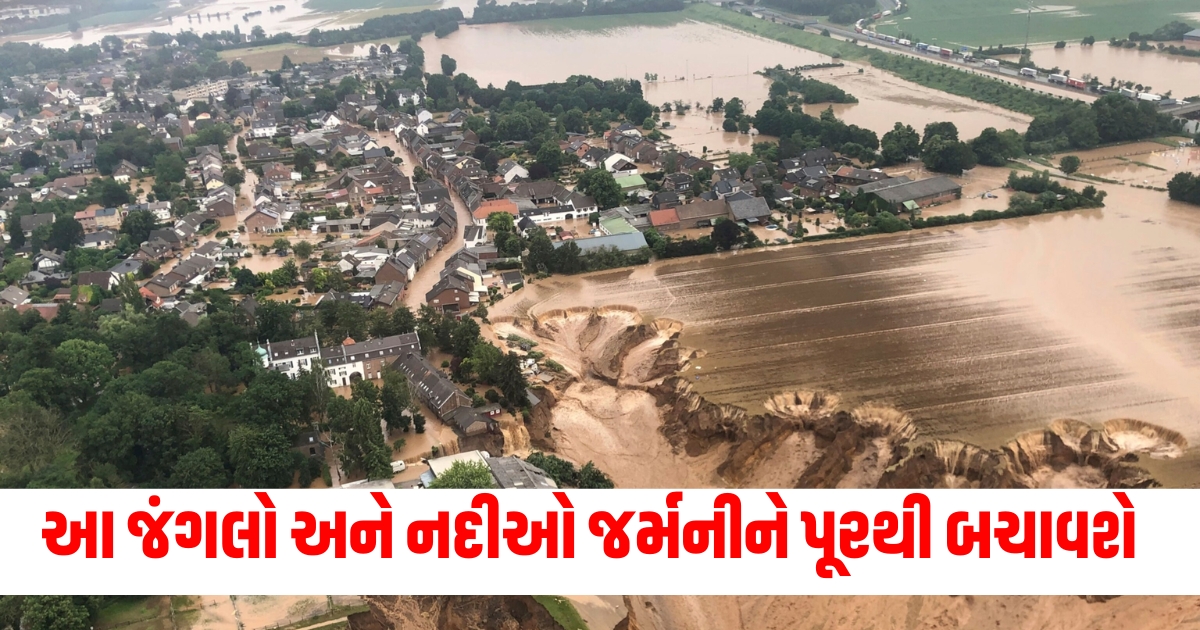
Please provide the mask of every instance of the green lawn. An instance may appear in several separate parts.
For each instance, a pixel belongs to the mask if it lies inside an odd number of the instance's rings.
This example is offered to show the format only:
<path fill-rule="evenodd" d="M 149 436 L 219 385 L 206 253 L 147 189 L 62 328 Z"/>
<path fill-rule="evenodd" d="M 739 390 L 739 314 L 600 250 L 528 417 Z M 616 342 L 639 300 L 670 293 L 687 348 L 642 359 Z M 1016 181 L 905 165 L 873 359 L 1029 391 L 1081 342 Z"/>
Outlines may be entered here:
<path fill-rule="evenodd" d="M 588 626 L 570 601 L 562 597 L 556 596 L 532 596 L 536 601 L 543 605 L 552 617 L 566 630 L 589 630 Z"/>
<path fill-rule="evenodd" d="M 691 4 L 683 12 L 685 16 L 698 20 L 727 26 L 824 54 L 847 59 L 861 59 L 868 56 L 869 50 L 838 38 L 824 37 L 818 34 L 756 18 L 707 4 Z"/>
<path fill-rule="evenodd" d="M 1078 40 L 1091 35 L 1102 41 L 1114 36 L 1125 37 L 1132 31 L 1149 32 L 1174 20 L 1200 24 L 1200 2 L 1193 0 L 1065 0 L 1060 4 L 1040 5 L 1054 10 L 1036 11 L 1027 17 L 1025 10 L 1028 5 L 1024 0 L 910 0 L 908 13 L 886 19 L 876 26 L 878 31 L 895 35 L 906 33 L 931 43 L 975 46 L 1004 44 L 1019 45 L 1025 43 L 1027 22 L 1030 42 L 1052 42 L 1060 40 Z"/>

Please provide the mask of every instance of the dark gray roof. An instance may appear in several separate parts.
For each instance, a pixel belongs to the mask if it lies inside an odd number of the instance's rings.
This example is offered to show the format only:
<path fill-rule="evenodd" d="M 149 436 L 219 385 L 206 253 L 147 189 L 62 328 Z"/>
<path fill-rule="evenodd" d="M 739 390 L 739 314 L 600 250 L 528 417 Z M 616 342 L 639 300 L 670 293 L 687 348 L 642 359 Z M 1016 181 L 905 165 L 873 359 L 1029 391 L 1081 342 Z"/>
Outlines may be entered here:
<path fill-rule="evenodd" d="M 742 220 L 759 219 L 770 215 L 770 211 L 765 199 L 758 197 L 750 197 L 746 199 L 735 199 L 731 198 L 727 200 L 731 213 L 736 220 Z"/>
<path fill-rule="evenodd" d="M 857 193 L 868 192 L 875 192 L 887 188 L 913 181 L 906 176 L 898 176 L 898 177 L 877 181 L 855 187 L 853 191 Z"/>
<path fill-rule="evenodd" d="M 572 241 L 585 253 L 608 247 L 614 247 L 619 251 L 625 252 L 634 251 L 648 246 L 644 236 L 641 232 L 635 231 L 628 233 L 622 233 L 583 239 L 576 239 Z M 565 244 L 561 241 L 555 241 L 553 247 L 558 248 Z"/>
<path fill-rule="evenodd" d="M 906 183 L 874 191 L 877 196 L 890 203 L 897 204 L 919 199 L 936 196 L 953 192 L 960 192 L 963 187 L 947 177 L 940 176 Z"/>

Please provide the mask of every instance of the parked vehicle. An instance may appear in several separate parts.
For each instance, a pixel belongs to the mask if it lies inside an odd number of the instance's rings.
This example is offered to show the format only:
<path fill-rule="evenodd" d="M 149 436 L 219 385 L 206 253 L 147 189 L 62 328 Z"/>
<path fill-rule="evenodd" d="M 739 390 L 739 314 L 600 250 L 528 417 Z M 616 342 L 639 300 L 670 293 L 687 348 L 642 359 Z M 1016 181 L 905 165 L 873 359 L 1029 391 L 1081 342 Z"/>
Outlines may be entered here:
<path fill-rule="evenodd" d="M 391 467 L 394 474 L 402 472 L 406 469 L 406 465 L 404 461 L 399 460 L 391 462 Z"/>
<path fill-rule="evenodd" d="M 1142 101 L 1153 102 L 1157 102 L 1162 100 L 1162 96 L 1150 93 L 1142 92 L 1137 95 L 1137 99 Z"/>
<path fill-rule="evenodd" d="M 912 46 L 912 42 L 910 40 L 906 39 L 900 39 L 896 42 L 902 46 L 910 47 Z"/>
<path fill-rule="evenodd" d="M 951 50 L 946 48 L 942 48 L 940 51 L 939 55 L 945 58 L 948 58 L 952 56 L 952 52 Z"/>
<path fill-rule="evenodd" d="M 928 44 L 924 43 L 917 43 L 915 48 L 919 51 L 927 51 L 929 47 Z"/>
<path fill-rule="evenodd" d="M 928 46 L 926 50 L 926 52 L 933 54 L 940 54 L 941 50 L 943 50 L 939 47 L 935 46 Z"/>

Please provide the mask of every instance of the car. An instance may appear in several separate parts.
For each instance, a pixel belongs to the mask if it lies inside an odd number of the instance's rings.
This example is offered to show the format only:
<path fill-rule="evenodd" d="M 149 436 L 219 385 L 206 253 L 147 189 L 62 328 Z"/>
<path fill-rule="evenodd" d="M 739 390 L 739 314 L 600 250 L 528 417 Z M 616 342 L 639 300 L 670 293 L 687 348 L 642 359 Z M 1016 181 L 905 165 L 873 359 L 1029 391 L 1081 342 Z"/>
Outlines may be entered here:
<path fill-rule="evenodd" d="M 775 224 L 769 224 L 764 227 L 768 230 L 778 230 L 779 226 Z"/>
<path fill-rule="evenodd" d="M 398 473 L 402 472 L 406 469 L 406 465 L 404 461 L 399 460 L 391 462 L 391 466 L 393 473 Z"/>

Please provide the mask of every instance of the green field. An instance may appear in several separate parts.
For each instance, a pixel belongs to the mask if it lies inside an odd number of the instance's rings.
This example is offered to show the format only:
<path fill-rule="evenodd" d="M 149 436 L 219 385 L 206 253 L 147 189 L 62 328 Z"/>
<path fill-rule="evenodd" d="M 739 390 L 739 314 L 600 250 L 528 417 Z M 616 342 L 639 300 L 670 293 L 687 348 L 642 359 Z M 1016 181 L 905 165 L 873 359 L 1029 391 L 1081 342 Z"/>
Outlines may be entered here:
<path fill-rule="evenodd" d="M 752 17 L 708 4 L 691 4 L 682 12 L 685 16 L 702 21 L 726 26 L 799 47 L 843 59 L 865 59 L 868 55 L 870 50 L 863 46 L 857 46 L 842 39 L 822 36 L 818 34 Z"/>
<path fill-rule="evenodd" d="M 976 46 L 1021 45 L 1026 41 L 1027 22 L 1030 43 L 1079 40 L 1091 34 L 1101 41 L 1113 37 L 1126 37 L 1131 31 L 1150 32 L 1174 20 L 1200 25 L 1200 3 L 1195 0 L 1077 0 L 1059 5 L 1034 5 L 1034 12 L 1027 17 L 1026 9 L 1029 5 L 1023 0 L 910 0 L 908 13 L 884 19 L 876 27 L 878 31 L 895 35 L 905 33 L 930 43 Z"/>

